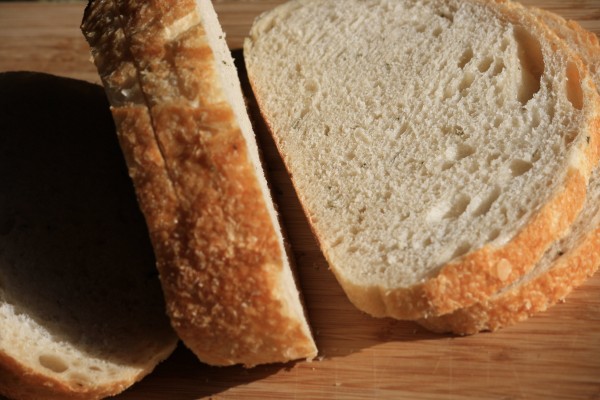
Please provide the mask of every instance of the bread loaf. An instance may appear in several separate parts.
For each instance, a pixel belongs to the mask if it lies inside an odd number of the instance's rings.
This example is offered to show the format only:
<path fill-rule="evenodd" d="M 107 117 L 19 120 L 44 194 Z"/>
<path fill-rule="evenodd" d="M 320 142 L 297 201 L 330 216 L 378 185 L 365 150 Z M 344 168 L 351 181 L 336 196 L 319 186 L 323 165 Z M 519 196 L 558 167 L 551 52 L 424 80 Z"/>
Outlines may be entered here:
<path fill-rule="evenodd" d="M 246 110 L 235 68 L 210 0 L 178 1 L 96 0 L 89 3 L 82 26 L 111 104 L 120 141 L 138 197 L 150 231 L 168 311 L 173 327 L 186 345 L 204 362 L 215 365 L 243 364 L 247 366 L 315 357 L 316 352 L 287 256 L 275 209 L 266 183 L 252 129 Z"/>
<path fill-rule="evenodd" d="M 590 74 L 580 58 L 529 13 L 514 12 L 509 2 L 398 0 L 331 2 L 320 0 L 295 0 L 261 16 L 254 25 L 244 47 L 248 75 L 265 120 L 269 126 L 324 253 L 350 300 L 359 308 L 375 316 L 414 319 L 444 314 L 482 301 L 530 272 L 553 243 L 565 236 L 584 204 L 588 179 L 599 159 L 599 99 Z"/>

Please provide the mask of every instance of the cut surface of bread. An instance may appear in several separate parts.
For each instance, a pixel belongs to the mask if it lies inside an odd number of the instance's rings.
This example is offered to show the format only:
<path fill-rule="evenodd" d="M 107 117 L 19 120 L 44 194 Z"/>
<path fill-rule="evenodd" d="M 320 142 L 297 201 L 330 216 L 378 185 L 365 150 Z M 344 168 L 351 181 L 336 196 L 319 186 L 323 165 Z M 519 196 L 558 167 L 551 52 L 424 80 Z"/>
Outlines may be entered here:
<path fill-rule="evenodd" d="M 121 144 L 151 236 L 169 314 L 173 326 L 186 345 L 204 362 L 216 365 L 243 364 L 247 366 L 315 357 L 316 348 L 310 332 L 286 253 L 276 213 L 264 176 L 253 132 L 246 110 L 235 68 L 211 1 L 111 1 L 90 1 L 82 26 L 111 103 Z"/>
<path fill-rule="evenodd" d="M 472 1 L 403 1 L 397 0 L 330 2 L 319 0 L 300 0 L 287 3 L 257 19 L 243 47 L 249 78 L 264 117 L 271 130 L 326 258 L 351 301 L 359 308 L 375 316 L 414 319 L 444 314 L 482 300 L 518 279 L 535 266 L 549 246 L 565 234 L 583 205 L 588 178 L 598 159 L 598 95 L 585 66 L 559 39 L 547 33 L 547 28 L 526 13 L 514 13 L 509 5 Z"/>
<path fill-rule="evenodd" d="M 106 98 L 101 86 L 40 73 L 0 73 L 0 178 L 3 184 L 0 205 L 0 393 L 12 399 L 97 399 L 117 394 L 145 376 L 175 348 L 177 340 L 165 312 L 165 306 L 146 229 L 120 152 Z"/>
<path fill-rule="evenodd" d="M 597 270 L 600 264 L 599 227 L 600 223 L 598 199 L 600 195 L 599 172 L 596 168 L 589 182 L 584 208 L 567 237 L 552 245 L 534 269 L 519 280 L 492 296 L 484 302 L 441 316 L 419 321 L 421 325 L 431 330 L 464 334 L 472 334 L 485 330 L 496 330 L 523 320 L 540 311 L 544 311 L 550 306 L 562 300 L 576 287 L 580 285 Z M 544 10 L 533 8 L 531 12 L 540 18 L 560 37 L 579 53 L 591 72 L 597 87 L 600 83 L 600 45 L 596 36 L 586 31 L 573 21 L 567 21 L 555 14 Z"/>

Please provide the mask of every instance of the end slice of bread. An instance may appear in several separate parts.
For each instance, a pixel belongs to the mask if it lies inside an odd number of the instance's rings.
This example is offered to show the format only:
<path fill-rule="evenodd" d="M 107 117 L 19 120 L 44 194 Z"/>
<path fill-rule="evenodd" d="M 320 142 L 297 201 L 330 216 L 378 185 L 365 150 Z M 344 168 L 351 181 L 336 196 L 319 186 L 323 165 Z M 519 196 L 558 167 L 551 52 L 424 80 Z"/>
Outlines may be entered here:
<path fill-rule="evenodd" d="M 105 95 L 101 87 L 84 82 L 36 73 L 0 73 L 0 178 L 3 182 L 0 205 L 0 393 L 12 399 L 31 400 L 99 399 L 118 394 L 151 372 L 158 363 L 168 357 L 175 347 L 177 338 L 165 313 L 165 306 L 143 218 L 139 211 L 116 138 Z"/>
<path fill-rule="evenodd" d="M 508 4 L 473 1 L 416 1 L 330 2 L 319 0 L 293 0 L 258 18 L 244 47 L 248 75 L 262 112 L 294 182 L 299 197 L 335 275 L 354 305 L 373 315 L 409 319 L 440 315 L 482 301 L 530 271 L 550 246 L 567 233 L 583 205 L 589 175 L 599 160 L 599 97 L 585 65 L 567 46 L 527 13 L 513 13 Z"/>
<path fill-rule="evenodd" d="M 584 208 L 574 224 L 569 235 L 551 247 L 533 270 L 515 283 L 495 294 L 485 301 L 449 314 L 419 321 L 421 325 L 431 330 L 461 334 L 472 334 L 486 330 L 495 330 L 514 324 L 542 311 L 562 300 L 575 288 L 585 282 L 586 278 L 594 274 L 600 265 L 600 223 L 598 199 L 600 195 L 600 183 L 597 178 L 600 173 L 597 167 L 589 182 Z M 588 67 L 598 88 L 600 84 L 600 44 L 596 36 L 586 31 L 574 21 L 568 21 L 553 13 L 532 7 L 529 11 L 539 18 L 572 48 L 578 52 Z"/>
<path fill-rule="evenodd" d="M 247 366 L 315 357 L 317 351 L 308 326 L 285 248 L 275 209 L 266 182 L 235 68 L 211 2 L 207 0 L 161 1 L 90 1 L 82 25 L 111 103 L 121 143 L 138 196 L 140 205 L 148 223 L 169 315 L 173 326 L 186 345 L 204 362 L 216 365 L 243 364 Z"/>

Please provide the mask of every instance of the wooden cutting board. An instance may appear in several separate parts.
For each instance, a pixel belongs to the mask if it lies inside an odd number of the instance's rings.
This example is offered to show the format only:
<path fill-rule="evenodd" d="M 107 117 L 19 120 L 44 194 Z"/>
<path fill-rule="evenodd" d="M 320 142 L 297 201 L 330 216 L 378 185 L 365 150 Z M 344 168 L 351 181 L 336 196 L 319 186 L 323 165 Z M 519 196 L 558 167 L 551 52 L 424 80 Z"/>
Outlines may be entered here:
<path fill-rule="evenodd" d="M 204 365 L 182 346 L 152 374 L 117 398 L 122 399 L 155 399 L 186 400 L 203 398 L 226 399 L 266 399 L 270 398 L 341 399 L 391 398 L 398 399 L 600 399 L 600 275 L 593 278 L 571 295 L 565 303 L 527 321 L 495 333 L 486 333 L 468 337 L 453 337 L 429 333 L 414 323 L 372 318 L 360 313 L 348 302 L 331 273 L 316 244 L 298 203 L 287 175 L 268 135 L 258 132 L 281 213 L 291 242 L 310 319 L 320 351 L 318 361 L 261 366 L 249 370 L 239 367 L 216 368 Z M 40 3 L 0 3 L 0 71 L 17 70 L 39 71 L 99 83 L 96 72 L 89 60 L 88 48 L 78 29 L 84 7 L 83 3 L 56 4 Z M 282 1 L 223 1 L 214 2 L 232 49 L 239 49 L 254 17 Z M 592 32 L 600 35 L 600 0 L 574 1 L 548 0 L 527 0 L 526 4 L 539 6 L 576 20 Z"/>

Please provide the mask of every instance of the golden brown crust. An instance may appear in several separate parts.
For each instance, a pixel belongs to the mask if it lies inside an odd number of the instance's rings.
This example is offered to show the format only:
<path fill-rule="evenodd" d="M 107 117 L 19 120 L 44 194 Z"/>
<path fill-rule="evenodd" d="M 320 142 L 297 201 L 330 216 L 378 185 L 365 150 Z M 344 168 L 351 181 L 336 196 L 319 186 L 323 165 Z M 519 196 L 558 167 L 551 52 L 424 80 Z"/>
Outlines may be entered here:
<path fill-rule="evenodd" d="M 493 331 L 516 323 L 526 319 L 536 313 L 544 311 L 552 305 L 562 300 L 575 288 L 582 284 L 597 271 L 600 261 L 600 228 L 591 231 L 578 247 L 559 258 L 548 272 L 525 284 L 519 285 L 507 292 L 467 308 L 457 310 L 452 313 L 434 318 L 420 320 L 418 323 L 430 330 L 440 332 L 452 332 L 458 334 L 474 334 L 481 331 L 488 330 Z"/>
<path fill-rule="evenodd" d="M 581 155 L 581 162 L 578 168 L 567 171 L 563 189 L 558 191 L 507 244 L 499 248 L 488 245 L 444 266 L 437 275 L 421 284 L 406 288 L 386 288 L 378 286 L 368 286 L 348 280 L 343 274 L 328 257 L 328 251 L 318 231 L 311 225 L 325 256 L 333 266 L 332 270 L 352 303 L 358 308 L 376 317 L 392 317 L 400 319 L 418 319 L 428 316 L 442 315 L 487 299 L 490 295 L 518 279 L 534 267 L 549 245 L 565 234 L 583 206 L 589 174 L 600 160 L 600 99 L 590 85 L 584 89 L 589 111 L 586 122 L 581 124 L 588 130 L 580 134 L 589 137 Z M 571 54 L 570 50 L 552 35 L 548 35 L 532 18 L 516 9 L 512 3 L 501 1 L 495 6 L 486 1 L 470 0 L 484 7 L 497 7 L 498 17 L 529 29 L 536 29 L 544 38 L 552 43 L 557 51 Z M 580 70 L 582 79 L 586 78 L 584 65 L 574 54 L 572 60 Z M 296 190 L 306 215 L 310 216 L 302 193 Z M 251 67 L 248 71 L 251 84 L 255 86 Z M 272 132 L 268 116 L 261 110 L 269 128 Z M 261 104 L 259 91 L 255 90 L 259 106 Z"/>
<path fill-rule="evenodd" d="M 85 387 L 74 384 L 69 385 L 66 381 L 55 379 L 47 375 L 25 367 L 18 361 L 0 352 L 0 392 L 9 395 L 12 399 L 27 400 L 89 400 L 102 399 L 120 393 L 147 375 L 154 366 L 150 366 L 147 370 L 141 371 L 135 376 L 131 376 L 126 379 L 116 380 L 111 385 L 100 385 L 96 386 L 90 385 Z M 161 360 L 171 353 L 172 349 L 169 349 Z"/>
<path fill-rule="evenodd" d="M 242 363 L 248 366 L 315 356 L 316 351 L 312 339 L 298 319 L 291 314 L 280 293 L 280 277 L 284 261 L 272 222 L 241 132 L 230 105 L 226 102 L 218 79 L 215 59 L 207 42 L 194 1 L 132 1 L 92 1 L 90 8 L 111 7 L 120 20 L 110 21 L 89 10 L 84 29 L 92 37 L 119 27 L 123 33 L 116 48 L 125 44 L 128 52 L 112 52 L 90 40 L 91 47 L 96 47 L 96 58 L 116 57 L 113 63 L 97 62 L 100 75 L 110 78 L 114 73 L 102 66 L 111 65 L 115 72 L 132 63 L 144 102 L 137 107 L 117 107 L 113 109 L 122 145 L 143 213 L 146 217 L 157 257 L 162 284 L 172 324 L 183 341 L 205 362 L 218 365 Z M 166 37 L 165 28 L 186 17 L 188 25 L 172 38 Z M 105 83 L 109 96 L 120 88 L 119 81 L 108 79 Z"/>

